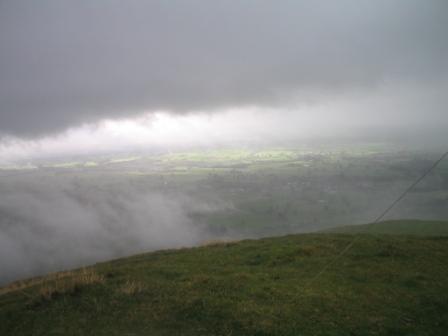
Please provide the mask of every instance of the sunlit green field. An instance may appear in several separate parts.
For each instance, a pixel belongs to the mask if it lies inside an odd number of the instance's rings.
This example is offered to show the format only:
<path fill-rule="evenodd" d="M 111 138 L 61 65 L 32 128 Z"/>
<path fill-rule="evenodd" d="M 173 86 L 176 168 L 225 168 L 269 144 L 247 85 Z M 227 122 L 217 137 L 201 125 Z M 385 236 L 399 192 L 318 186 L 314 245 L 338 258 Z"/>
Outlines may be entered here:
<path fill-rule="evenodd" d="M 49 176 L 66 176 L 100 188 L 104 185 L 119 183 L 132 183 L 149 192 L 167 195 L 178 194 L 186 195 L 200 202 L 207 202 L 211 199 L 219 205 L 215 211 L 188 214 L 197 226 L 215 236 L 226 238 L 254 237 L 313 231 L 351 223 L 364 223 L 373 221 L 390 203 L 431 165 L 439 153 L 420 151 L 406 151 L 399 148 L 378 144 L 349 145 L 315 146 L 204 149 L 200 150 L 181 150 L 157 153 L 124 153 L 119 155 L 78 158 L 65 162 L 44 162 L 33 163 L 35 168 L 30 174 Z M 448 218 L 448 162 L 443 163 L 400 203 L 385 219 L 416 218 L 436 220 Z M 24 167 L 30 167 L 30 163 L 24 163 Z"/>

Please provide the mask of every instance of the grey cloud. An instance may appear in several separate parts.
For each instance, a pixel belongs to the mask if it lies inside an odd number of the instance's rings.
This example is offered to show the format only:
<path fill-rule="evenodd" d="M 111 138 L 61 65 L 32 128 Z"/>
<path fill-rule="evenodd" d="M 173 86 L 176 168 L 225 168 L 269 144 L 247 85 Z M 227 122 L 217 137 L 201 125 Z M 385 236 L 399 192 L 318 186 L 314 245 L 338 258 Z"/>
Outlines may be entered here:
<path fill-rule="evenodd" d="M 38 177 L 33 175 L 30 179 L 13 177 L 0 181 L 1 192 L 0 197 L 0 285 L 16 279 L 79 266 L 144 251 L 193 245 L 208 239 L 209 235 L 193 223 L 191 213 L 203 214 L 225 208 L 229 206 L 212 197 L 205 200 L 177 193 L 173 195 L 145 189 L 144 185 L 136 185 L 125 179 L 98 184 L 89 179 L 83 180 L 67 177 Z"/>
<path fill-rule="evenodd" d="M 71 126 L 104 118 L 128 117 L 143 110 L 163 109 L 178 113 L 199 109 L 208 110 L 237 105 L 280 105 L 291 99 L 300 99 L 300 92 L 338 93 L 361 88 L 373 90 L 384 82 L 418 81 L 425 90 L 425 83 L 446 82 L 448 67 L 448 5 L 446 1 L 363 1 L 168 1 L 15 1 L 0 2 L 0 132 L 24 136 L 32 136 L 59 131 Z"/>

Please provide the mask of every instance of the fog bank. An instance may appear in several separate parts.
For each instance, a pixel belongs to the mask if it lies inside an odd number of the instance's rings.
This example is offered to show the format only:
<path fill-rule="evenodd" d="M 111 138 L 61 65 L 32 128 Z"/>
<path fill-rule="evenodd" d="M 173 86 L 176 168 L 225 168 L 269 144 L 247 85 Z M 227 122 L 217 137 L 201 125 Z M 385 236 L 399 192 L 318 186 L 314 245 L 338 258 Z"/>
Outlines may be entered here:
<path fill-rule="evenodd" d="M 112 183 L 96 184 L 93 180 L 85 181 L 74 178 L 56 177 L 46 177 L 40 178 L 36 176 L 33 180 L 23 181 L 14 178 L 0 180 L 0 284 L 16 279 L 87 264 L 140 252 L 158 249 L 191 246 L 207 239 L 208 235 L 194 226 L 191 217 L 191 213 L 205 213 L 222 207 L 216 199 L 198 200 L 180 193 L 170 195 L 148 190 L 131 183 L 117 180 Z"/>

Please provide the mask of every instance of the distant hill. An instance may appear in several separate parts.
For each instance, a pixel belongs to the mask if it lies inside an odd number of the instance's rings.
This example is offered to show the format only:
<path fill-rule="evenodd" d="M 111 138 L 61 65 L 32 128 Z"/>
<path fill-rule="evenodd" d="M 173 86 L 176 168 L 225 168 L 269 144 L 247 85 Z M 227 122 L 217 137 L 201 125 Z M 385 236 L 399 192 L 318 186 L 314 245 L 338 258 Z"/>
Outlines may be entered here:
<path fill-rule="evenodd" d="M 325 230 L 322 232 L 333 233 L 347 233 L 351 234 L 360 233 L 406 235 L 433 236 L 448 236 L 448 221 L 434 221 L 412 220 L 394 220 L 390 221 L 386 221 L 377 223 L 358 225 L 354 225 L 338 227 Z"/>
<path fill-rule="evenodd" d="M 353 239 L 353 235 L 345 234 L 322 233 L 297 235 L 236 242 L 219 242 L 196 248 L 159 251 L 99 264 L 83 269 L 58 273 L 14 283 L 0 289 L 0 335 L 272 335 L 444 335 L 448 329 L 448 238 L 386 235 L 362 235 L 347 253 L 334 259 Z M 395 232 L 425 232 L 430 226 L 446 233 L 442 222 L 395 221 L 371 226 L 345 227 L 342 231 L 365 232 L 365 228 L 386 228 Z M 314 278 L 326 265 L 329 265 L 320 277 Z"/>

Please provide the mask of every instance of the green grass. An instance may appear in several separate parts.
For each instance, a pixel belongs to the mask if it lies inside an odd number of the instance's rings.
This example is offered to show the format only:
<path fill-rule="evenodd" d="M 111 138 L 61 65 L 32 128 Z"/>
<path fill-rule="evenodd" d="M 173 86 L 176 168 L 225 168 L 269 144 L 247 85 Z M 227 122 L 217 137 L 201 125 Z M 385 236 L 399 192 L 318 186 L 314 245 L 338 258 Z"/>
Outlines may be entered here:
<path fill-rule="evenodd" d="M 60 273 L 16 283 L 0 289 L 0 335 L 444 335 L 448 329 L 448 238 L 363 234 L 346 254 L 334 261 L 334 257 L 354 239 L 352 234 L 321 234 L 296 235 L 238 242 L 211 243 L 202 247 L 154 252 L 95 265 L 87 269 Z M 310 282 L 321 269 L 331 261 L 333 262 L 321 276 Z"/>
<path fill-rule="evenodd" d="M 433 221 L 411 220 L 394 220 L 390 221 L 386 221 L 378 223 L 374 223 L 361 225 L 355 225 L 332 228 L 324 231 L 328 233 L 351 233 L 388 234 L 416 235 L 423 236 L 448 236 L 448 221 Z"/>

